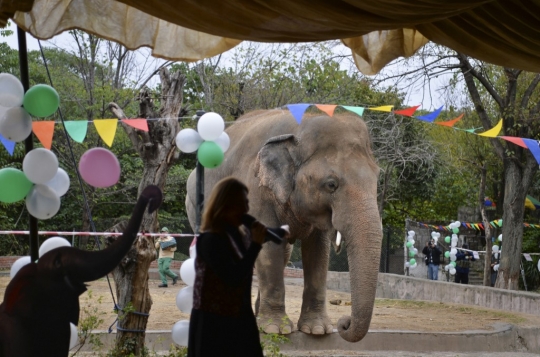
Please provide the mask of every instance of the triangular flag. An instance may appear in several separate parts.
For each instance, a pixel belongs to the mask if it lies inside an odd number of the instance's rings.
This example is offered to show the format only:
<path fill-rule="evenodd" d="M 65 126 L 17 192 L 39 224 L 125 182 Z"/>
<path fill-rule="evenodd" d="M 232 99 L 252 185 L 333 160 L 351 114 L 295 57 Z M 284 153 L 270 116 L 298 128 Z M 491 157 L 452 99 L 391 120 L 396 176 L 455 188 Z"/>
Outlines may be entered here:
<path fill-rule="evenodd" d="M 517 145 L 522 147 L 527 148 L 527 146 L 523 140 L 522 138 L 509 136 L 499 136 L 499 138 L 501 138 L 505 140 L 513 143 Z"/>
<path fill-rule="evenodd" d="M 365 108 L 364 107 L 348 106 L 343 106 L 341 107 L 356 114 L 362 117 L 363 113 Z"/>
<path fill-rule="evenodd" d="M 111 147 L 115 137 L 118 119 L 99 119 L 93 121 L 98 133 L 104 142 L 110 147 Z"/>
<path fill-rule="evenodd" d="M 503 125 L 503 120 L 501 119 L 497 124 L 496 126 L 484 132 L 480 133 L 479 133 L 476 135 L 487 137 L 493 137 L 491 138 L 497 137 L 501 130 Z"/>
<path fill-rule="evenodd" d="M 442 126 L 453 127 L 464 115 L 465 114 L 461 114 L 461 115 L 454 119 L 448 121 L 440 122 L 436 122 L 434 123 Z"/>
<path fill-rule="evenodd" d="M 336 105 L 331 105 L 315 104 L 316 107 L 320 110 L 324 112 L 329 116 L 332 117 L 336 107 L 338 106 Z"/>
<path fill-rule="evenodd" d="M 64 124 L 66 130 L 72 139 L 77 142 L 82 143 L 83 143 L 87 133 L 88 121 L 86 120 L 81 120 L 79 121 L 65 121 Z"/>
<path fill-rule="evenodd" d="M 387 106 L 382 106 L 367 108 L 368 109 L 373 111 L 377 111 L 390 112 L 392 111 L 393 105 L 385 105 Z"/>
<path fill-rule="evenodd" d="M 394 111 L 394 114 L 396 114 L 404 116 L 412 116 L 417 109 L 418 108 L 421 106 L 419 105 L 417 106 L 416 106 L 400 110 Z"/>
<path fill-rule="evenodd" d="M 55 123 L 54 121 L 32 121 L 32 128 L 33 132 L 45 148 L 51 149 L 54 131 L 54 127 Z"/>
<path fill-rule="evenodd" d="M 15 145 L 16 143 L 9 140 L 5 138 L 0 134 L 0 141 L 6 149 L 10 155 L 11 156 L 12 156 L 14 151 Z"/>
<path fill-rule="evenodd" d="M 534 157 L 539 164 L 540 166 L 540 149 L 538 141 L 531 139 L 527 139 L 523 138 L 523 140 L 527 146 L 527 147 L 531 152 Z"/>
<path fill-rule="evenodd" d="M 287 107 L 299 125 L 301 123 L 303 115 L 307 109 L 311 104 L 301 103 L 297 104 L 288 104 Z"/>
<path fill-rule="evenodd" d="M 140 130 L 147 132 L 149 131 L 147 121 L 148 120 L 139 118 L 137 119 L 122 119 L 121 121 L 126 124 Z"/>
<path fill-rule="evenodd" d="M 416 117 L 415 118 L 425 121 L 430 122 L 432 122 L 438 117 L 442 110 L 443 106 L 442 106 L 435 111 L 428 114 Z"/>
<path fill-rule="evenodd" d="M 474 134 L 477 129 L 475 128 L 471 129 L 464 129 L 464 131 Z"/>

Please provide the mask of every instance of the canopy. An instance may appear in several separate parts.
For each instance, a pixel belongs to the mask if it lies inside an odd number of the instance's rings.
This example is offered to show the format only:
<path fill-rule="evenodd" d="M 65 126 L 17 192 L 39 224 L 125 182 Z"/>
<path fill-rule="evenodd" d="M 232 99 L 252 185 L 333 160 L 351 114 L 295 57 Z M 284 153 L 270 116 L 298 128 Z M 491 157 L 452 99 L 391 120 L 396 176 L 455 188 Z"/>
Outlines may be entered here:
<path fill-rule="evenodd" d="M 194 61 L 221 53 L 246 40 L 266 42 L 304 42 L 340 39 L 351 48 L 357 66 L 364 74 L 374 74 L 398 56 L 409 56 L 430 40 L 482 60 L 505 66 L 540 72 L 540 0 L 414 0 L 214 0 L 0 0 L 0 26 L 11 18 L 24 30 L 41 39 L 47 39 L 63 31 L 76 28 L 119 42 L 132 49 L 144 46 L 152 47 L 154 56 L 175 60 Z"/>

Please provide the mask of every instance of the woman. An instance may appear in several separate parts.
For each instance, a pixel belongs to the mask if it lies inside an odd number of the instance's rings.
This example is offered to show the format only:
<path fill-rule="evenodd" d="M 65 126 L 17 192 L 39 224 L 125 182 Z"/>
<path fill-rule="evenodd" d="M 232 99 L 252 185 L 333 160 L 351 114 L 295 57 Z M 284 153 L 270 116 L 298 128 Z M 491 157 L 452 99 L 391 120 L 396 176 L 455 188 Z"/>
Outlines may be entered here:
<path fill-rule="evenodd" d="M 197 238 L 195 267 L 196 277 L 194 288 L 194 299 L 190 322 L 188 357 L 217 356 L 248 356 L 258 357 L 263 356 L 258 329 L 251 305 L 251 287 L 254 263 L 264 241 L 266 227 L 256 220 L 250 227 L 242 226 L 242 218 L 249 211 L 248 198 L 248 189 L 243 183 L 232 177 L 222 179 L 217 183 L 208 199 L 203 215 L 201 228 L 202 234 Z"/>

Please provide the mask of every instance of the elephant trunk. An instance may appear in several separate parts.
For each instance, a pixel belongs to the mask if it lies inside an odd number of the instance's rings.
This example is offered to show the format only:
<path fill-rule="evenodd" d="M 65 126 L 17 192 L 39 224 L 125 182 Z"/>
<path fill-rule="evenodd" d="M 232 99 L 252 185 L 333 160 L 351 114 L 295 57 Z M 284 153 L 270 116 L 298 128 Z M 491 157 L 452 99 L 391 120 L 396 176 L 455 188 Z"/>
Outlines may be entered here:
<path fill-rule="evenodd" d="M 113 270 L 120 262 L 131 248 L 137 236 L 147 205 L 149 214 L 158 209 L 162 202 L 162 192 L 157 186 L 151 185 L 144 189 L 137 202 L 127 226 L 122 235 L 117 240 L 104 250 L 93 252 L 73 249 L 67 257 L 63 264 L 70 277 L 78 281 L 87 282 L 96 280 L 104 276 Z"/>
<path fill-rule="evenodd" d="M 351 316 L 342 316 L 338 322 L 338 331 L 342 338 L 350 342 L 358 342 L 367 334 L 371 320 L 376 292 L 379 268 L 382 233 L 380 219 L 376 205 L 376 200 L 364 200 L 360 201 L 359 207 L 354 214 L 348 213 L 345 217 L 359 217 L 351 222 L 344 223 L 341 227 L 345 227 L 341 233 L 346 246 L 349 265 L 352 309 Z"/>

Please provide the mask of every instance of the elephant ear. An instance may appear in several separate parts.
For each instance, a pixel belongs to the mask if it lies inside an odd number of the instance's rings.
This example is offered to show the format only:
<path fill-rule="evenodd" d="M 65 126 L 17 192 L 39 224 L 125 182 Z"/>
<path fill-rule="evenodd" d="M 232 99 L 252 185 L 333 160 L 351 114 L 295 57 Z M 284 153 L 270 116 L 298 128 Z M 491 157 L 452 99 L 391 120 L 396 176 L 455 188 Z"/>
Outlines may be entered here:
<path fill-rule="evenodd" d="M 295 157 L 295 149 L 298 145 L 298 139 L 292 134 L 287 134 L 270 138 L 264 145 L 258 153 L 256 163 L 256 175 L 260 181 L 260 186 L 266 187 L 271 190 L 280 204 L 286 203 L 294 187 L 296 168 L 298 163 Z"/>

